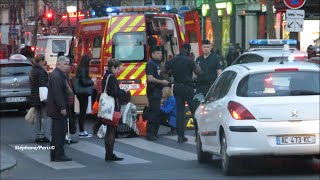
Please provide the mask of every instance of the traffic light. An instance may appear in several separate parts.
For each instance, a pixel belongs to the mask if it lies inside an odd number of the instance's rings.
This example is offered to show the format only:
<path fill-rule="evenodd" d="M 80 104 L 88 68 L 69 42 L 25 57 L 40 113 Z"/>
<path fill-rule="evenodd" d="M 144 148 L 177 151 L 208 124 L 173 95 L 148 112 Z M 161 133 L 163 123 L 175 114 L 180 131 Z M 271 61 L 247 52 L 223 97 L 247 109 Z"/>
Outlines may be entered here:
<path fill-rule="evenodd" d="M 52 12 L 46 12 L 45 17 L 47 21 L 47 25 L 50 26 L 54 23 L 53 22 L 54 16 Z"/>
<path fill-rule="evenodd" d="M 210 8 L 209 5 L 210 4 L 202 4 L 202 16 L 207 16 Z"/>

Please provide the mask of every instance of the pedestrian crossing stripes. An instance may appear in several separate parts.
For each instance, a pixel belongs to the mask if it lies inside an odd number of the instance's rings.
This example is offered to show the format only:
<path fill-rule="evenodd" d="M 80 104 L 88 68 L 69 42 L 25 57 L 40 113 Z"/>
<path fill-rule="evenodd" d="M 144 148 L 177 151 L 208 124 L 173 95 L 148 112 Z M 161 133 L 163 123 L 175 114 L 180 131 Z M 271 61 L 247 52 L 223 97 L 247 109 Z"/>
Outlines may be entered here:
<path fill-rule="evenodd" d="M 82 152 L 99 158 L 104 159 L 105 152 L 105 148 L 101 146 L 97 145 L 87 141 L 80 141 L 79 143 L 75 144 L 73 144 L 70 146 L 69 147 Z M 120 152 L 114 151 L 115 154 L 119 155 L 119 157 L 123 157 L 125 159 L 122 161 L 116 161 L 116 163 L 121 164 L 134 164 L 145 163 L 149 163 L 151 162 L 143 159 L 137 158 L 133 156 L 126 154 Z"/>
<path fill-rule="evenodd" d="M 40 163 L 50 167 L 57 170 L 65 169 L 82 168 L 86 166 L 74 161 L 62 162 L 51 162 L 50 159 L 50 151 L 49 146 L 43 146 L 35 143 L 32 143 L 28 144 L 20 144 L 10 145 L 11 147 L 27 156 L 28 157 Z"/>
<path fill-rule="evenodd" d="M 126 139 L 117 139 L 117 141 L 122 143 L 136 147 L 142 149 L 150 151 L 154 153 L 162 154 L 163 155 L 178 159 L 183 160 L 195 160 L 197 159 L 197 155 L 194 153 L 192 153 L 178 149 L 170 147 L 153 142 L 148 141 L 144 139 L 138 138 L 128 138 Z"/>
<path fill-rule="evenodd" d="M 195 138 L 194 136 L 186 135 L 184 136 L 189 139 L 187 140 L 189 141 L 185 142 L 187 144 L 196 145 Z M 165 136 L 165 138 L 166 138 L 177 141 L 178 137 L 176 136 Z"/>
<path fill-rule="evenodd" d="M 9 146 L 21 153 L 27 157 L 32 159 L 39 163 L 54 169 L 57 170 L 69 169 L 82 168 L 88 166 L 82 162 L 80 163 L 77 162 L 77 158 L 73 157 L 73 161 L 63 162 L 50 162 L 50 146 L 47 144 L 42 144 L 30 143 L 28 144 L 12 144 Z M 197 154 L 183 150 L 176 146 L 171 148 L 169 145 L 164 145 L 157 142 L 152 142 L 140 137 L 137 138 L 130 138 L 116 139 L 117 143 L 131 146 L 131 147 L 151 152 L 160 155 L 169 157 L 180 160 L 187 161 L 197 160 Z M 104 160 L 105 148 L 103 143 L 97 144 L 84 140 L 75 144 L 65 145 L 66 151 L 78 151 L 85 154 Z M 120 148 L 119 150 L 114 152 L 117 156 L 125 158 L 123 161 L 115 161 L 114 163 L 121 165 L 144 164 L 148 163 L 152 163 L 150 156 L 148 157 L 141 156 L 137 157 L 123 152 L 119 152 Z M 176 141 L 178 136 L 164 136 L 160 138 L 167 139 Z M 188 144 L 195 145 L 194 138 L 193 136 L 185 136 L 189 139 Z M 136 151 L 134 154 L 137 155 Z"/>

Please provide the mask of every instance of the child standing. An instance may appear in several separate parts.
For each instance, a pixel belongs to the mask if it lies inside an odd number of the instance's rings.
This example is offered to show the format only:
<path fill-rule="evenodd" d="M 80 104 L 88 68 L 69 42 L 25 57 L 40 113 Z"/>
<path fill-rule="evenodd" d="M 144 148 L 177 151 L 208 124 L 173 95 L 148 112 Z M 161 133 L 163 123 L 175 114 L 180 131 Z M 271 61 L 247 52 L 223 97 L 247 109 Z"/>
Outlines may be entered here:
<path fill-rule="evenodd" d="M 176 118 L 177 114 L 176 109 L 176 101 L 173 95 L 172 89 L 169 87 L 164 87 L 162 90 L 162 103 L 160 107 L 160 110 L 165 119 L 169 119 L 168 122 L 169 127 L 171 128 L 171 132 L 167 133 L 170 134 L 176 134 Z"/>

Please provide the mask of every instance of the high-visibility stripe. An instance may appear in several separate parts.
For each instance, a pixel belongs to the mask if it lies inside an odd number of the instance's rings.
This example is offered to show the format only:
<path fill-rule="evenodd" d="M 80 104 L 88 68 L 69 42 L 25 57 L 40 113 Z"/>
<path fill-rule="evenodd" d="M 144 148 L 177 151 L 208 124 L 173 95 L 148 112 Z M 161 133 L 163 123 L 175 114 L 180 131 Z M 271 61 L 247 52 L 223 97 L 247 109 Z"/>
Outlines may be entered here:
<path fill-rule="evenodd" d="M 139 27 L 137 30 L 138 32 L 143 31 L 145 31 L 145 27 Z"/>
<path fill-rule="evenodd" d="M 140 66 L 142 65 L 137 63 L 135 67 L 125 76 L 125 79 L 137 79 L 137 76 L 144 70 L 142 66 Z"/>
<path fill-rule="evenodd" d="M 109 19 L 105 19 L 101 20 L 97 20 L 91 21 L 81 22 L 81 24 L 85 25 L 90 24 L 103 23 L 107 21 Z"/>
<path fill-rule="evenodd" d="M 130 27 L 128 27 L 123 31 L 126 32 L 130 32 L 133 28 L 135 26 L 140 22 L 141 22 L 141 20 L 145 17 L 143 16 L 137 16 L 131 23 L 129 26 Z"/>
<path fill-rule="evenodd" d="M 188 20 L 190 21 L 186 21 L 185 24 L 186 25 L 194 24 L 194 21 L 192 20 Z"/>
<path fill-rule="evenodd" d="M 124 71 L 121 73 L 120 71 L 120 76 L 119 74 L 118 79 L 125 79 L 125 78 L 130 71 L 133 70 L 134 66 L 135 68 L 135 64 L 131 63 L 133 64 L 130 63 L 127 67 L 125 67 Z"/>
<path fill-rule="evenodd" d="M 109 28 L 113 30 L 107 35 L 107 38 L 110 42 L 111 40 L 111 36 L 112 38 L 114 34 L 119 31 L 120 28 L 122 27 L 129 21 L 130 17 L 126 17 L 122 18 L 120 22 L 118 24 L 117 23 L 113 29 L 111 28 Z"/>
<path fill-rule="evenodd" d="M 180 34 L 183 42 L 184 40 L 185 42 L 185 38 L 183 32 L 181 30 Z"/>

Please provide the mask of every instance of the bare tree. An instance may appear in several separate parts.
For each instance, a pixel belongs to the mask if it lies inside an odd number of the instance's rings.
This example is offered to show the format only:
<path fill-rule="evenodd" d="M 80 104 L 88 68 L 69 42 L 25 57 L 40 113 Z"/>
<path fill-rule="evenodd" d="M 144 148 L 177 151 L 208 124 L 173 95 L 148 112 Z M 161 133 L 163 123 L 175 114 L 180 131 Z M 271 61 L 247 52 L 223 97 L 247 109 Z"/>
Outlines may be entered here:
<path fill-rule="evenodd" d="M 219 49 L 221 50 L 222 42 L 222 36 L 221 31 L 222 33 L 222 28 L 219 16 L 218 15 L 218 11 L 215 5 L 215 0 L 211 0 L 209 3 L 210 10 L 211 14 L 212 26 L 214 30 L 214 47 L 216 50 Z"/>
<path fill-rule="evenodd" d="M 38 4 L 39 0 L 33 0 L 34 4 L 34 24 L 35 22 L 32 38 L 32 45 L 35 46 L 36 44 L 37 38 L 38 24 L 39 18 L 39 14 L 38 10 L 39 12 Z"/>
<path fill-rule="evenodd" d="M 275 22 L 274 18 L 273 9 L 273 0 L 266 0 L 267 5 L 267 9 L 266 13 L 267 17 L 267 30 L 268 38 L 271 39 L 276 39 L 275 29 L 274 25 L 275 25 L 274 21 Z"/>
<path fill-rule="evenodd" d="M 20 26 L 23 26 L 22 13 L 21 15 L 22 9 L 25 9 L 25 1 L 23 0 L 18 0 L 18 13 L 17 11 L 18 15 L 18 21 Z M 20 37 L 21 43 L 24 43 L 24 32 L 20 32 Z"/>

